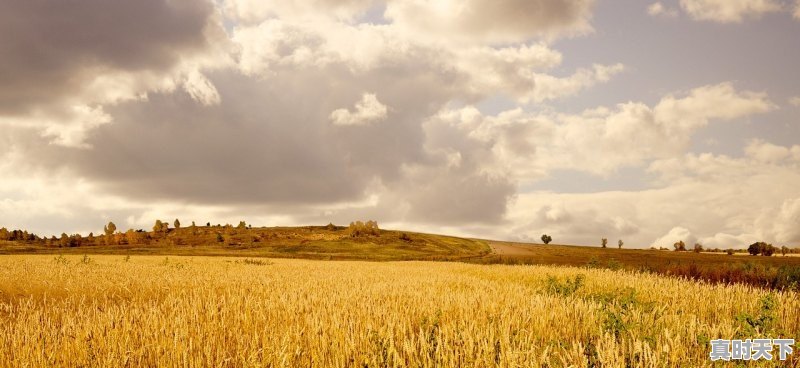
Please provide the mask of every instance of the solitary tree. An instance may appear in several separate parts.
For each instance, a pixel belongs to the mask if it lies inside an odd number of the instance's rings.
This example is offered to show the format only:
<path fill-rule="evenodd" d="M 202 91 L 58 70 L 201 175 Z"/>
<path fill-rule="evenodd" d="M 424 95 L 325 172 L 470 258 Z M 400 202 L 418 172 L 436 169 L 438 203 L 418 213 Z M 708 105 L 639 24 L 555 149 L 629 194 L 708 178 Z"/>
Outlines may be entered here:
<path fill-rule="evenodd" d="M 176 218 L 174 222 L 174 227 L 175 229 L 179 229 L 181 225 L 180 221 Z"/>
<path fill-rule="evenodd" d="M 112 244 L 113 240 L 113 235 L 116 231 L 116 226 L 113 222 L 109 222 L 104 228 L 104 229 L 105 238 L 104 239 L 106 244 L 108 245 Z"/>
<path fill-rule="evenodd" d="M 675 251 L 686 251 L 686 247 L 684 242 L 682 240 L 679 241 L 673 244 Z"/>
<path fill-rule="evenodd" d="M 624 244 L 623 240 L 620 239 L 618 242 L 618 248 L 620 249 L 622 248 Z"/>
<path fill-rule="evenodd" d="M 601 240 L 602 248 L 607 248 L 608 239 L 606 238 L 602 238 Z"/>
<path fill-rule="evenodd" d="M 694 248 L 693 247 L 694 252 L 699 253 L 703 252 L 704 248 L 701 243 L 695 243 Z"/>
<path fill-rule="evenodd" d="M 543 234 L 541 237 L 541 239 L 544 244 L 548 244 L 552 241 L 552 237 L 546 234 Z"/>

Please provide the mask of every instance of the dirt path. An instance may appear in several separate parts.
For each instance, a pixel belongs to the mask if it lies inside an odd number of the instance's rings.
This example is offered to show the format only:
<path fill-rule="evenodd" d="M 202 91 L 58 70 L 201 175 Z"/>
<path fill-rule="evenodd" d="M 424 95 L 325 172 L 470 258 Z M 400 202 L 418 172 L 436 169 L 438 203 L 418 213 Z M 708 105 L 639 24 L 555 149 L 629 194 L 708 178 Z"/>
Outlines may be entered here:
<path fill-rule="evenodd" d="M 535 254 L 532 250 L 528 248 L 528 245 L 518 245 L 513 243 L 497 242 L 490 241 L 489 244 L 491 248 L 493 253 L 498 255 L 513 256 L 531 256 Z"/>

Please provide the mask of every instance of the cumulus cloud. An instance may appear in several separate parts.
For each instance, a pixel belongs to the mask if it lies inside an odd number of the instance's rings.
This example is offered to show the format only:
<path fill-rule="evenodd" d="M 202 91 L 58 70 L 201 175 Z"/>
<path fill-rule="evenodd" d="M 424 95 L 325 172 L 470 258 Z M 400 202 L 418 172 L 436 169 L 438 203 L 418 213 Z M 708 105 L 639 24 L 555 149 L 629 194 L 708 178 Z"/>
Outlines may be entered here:
<path fill-rule="evenodd" d="M 657 160 L 650 167 L 650 171 L 657 176 L 652 186 L 639 190 L 594 192 L 590 193 L 557 193 L 546 191 L 519 193 L 509 205 L 507 221 L 515 225 L 513 233 L 520 239 L 535 239 L 544 232 L 557 234 L 558 241 L 580 244 L 599 244 L 600 237 L 621 238 L 632 247 L 670 247 L 679 239 L 690 245 L 697 241 L 708 247 L 741 249 L 756 241 L 765 241 L 781 245 L 795 246 L 800 244 L 796 229 L 798 197 L 796 188 L 800 183 L 800 171 L 797 163 L 788 160 L 768 165 L 749 157 L 735 158 L 722 155 L 702 154 L 687 154 L 679 157 Z M 630 224 L 628 228 L 615 226 L 614 219 L 619 223 Z"/>
<path fill-rule="evenodd" d="M 652 107 L 639 102 L 622 103 L 612 108 L 601 107 L 587 110 L 580 114 L 526 113 L 520 109 L 510 110 L 494 116 L 484 116 L 473 107 L 442 111 L 429 124 L 447 125 L 488 146 L 494 160 L 493 169 L 512 173 L 519 180 L 539 179 L 551 170 L 575 169 L 605 175 L 623 167 L 640 165 L 652 159 L 673 157 L 680 154 L 687 147 L 694 132 L 708 124 L 711 120 L 726 121 L 769 111 L 775 107 L 763 93 L 735 90 L 730 83 L 714 85 L 699 87 L 681 95 L 667 95 Z"/>
<path fill-rule="evenodd" d="M 227 14 L 241 21 L 252 22 L 276 17 L 285 18 L 306 18 L 311 20 L 330 17 L 343 20 L 351 20 L 368 9 L 372 3 L 377 3 L 377 1 L 369 0 L 300 0 L 296 1 L 256 0 L 226 0 L 224 7 Z"/>
<path fill-rule="evenodd" d="M 745 153 L 750 157 L 760 162 L 767 163 L 775 163 L 784 160 L 793 156 L 797 159 L 800 158 L 796 153 L 800 152 L 800 145 L 795 145 L 791 147 L 786 147 L 777 145 L 758 139 L 752 139 L 745 149 Z"/>
<path fill-rule="evenodd" d="M 800 20 L 800 0 L 799 0 L 795 3 L 793 15 L 795 19 Z"/>
<path fill-rule="evenodd" d="M 591 31 L 589 21 L 593 0 L 468 0 L 464 1 L 446 0 L 401 0 L 387 2 L 385 16 L 404 30 L 426 37 L 444 38 L 450 41 L 470 43 L 475 42 L 503 43 L 518 42 L 538 37 L 552 37 L 585 33 Z"/>
<path fill-rule="evenodd" d="M 698 239 L 694 236 L 693 236 L 690 230 L 684 227 L 673 227 L 669 232 L 653 241 L 653 246 L 660 247 L 658 248 L 665 247 L 673 250 L 673 244 L 678 242 L 682 240 L 688 249 L 692 249 L 691 248 Z"/>
<path fill-rule="evenodd" d="M 381 103 L 377 98 L 375 94 L 366 93 L 362 95 L 361 100 L 357 102 L 353 111 L 343 108 L 337 109 L 331 112 L 330 117 L 332 124 L 337 125 L 363 125 L 370 124 L 382 121 L 387 118 L 388 110 L 387 106 Z"/>
<path fill-rule="evenodd" d="M 683 10 L 696 20 L 711 21 L 721 23 L 738 23 L 750 18 L 757 18 L 767 13 L 780 11 L 782 7 L 780 3 L 774 0 L 681 0 L 680 4 Z"/>
<path fill-rule="evenodd" d="M 665 6 L 660 2 L 655 2 L 647 7 L 647 13 L 652 16 L 676 17 L 678 13 L 676 9 L 669 8 Z"/>
<path fill-rule="evenodd" d="M 4 55 L 0 63 L 0 123 L 26 125 L 41 129 L 57 143 L 72 145 L 84 145 L 81 141 L 88 131 L 108 120 L 98 105 L 143 98 L 148 91 L 173 89 L 184 80 L 177 71 L 197 64 L 210 48 L 211 39 L 220 35 L 221 29 L 214 17 L 214 4 L 204 1 L 182 2 L 155 0 L 120 3 L 104 1 L 86 1 L 75 4 L 42 0 L 21 2 L 3 2 L 0 6 L 0 54 Z M 196 73 L 189 82 L 197 81 Z"/>

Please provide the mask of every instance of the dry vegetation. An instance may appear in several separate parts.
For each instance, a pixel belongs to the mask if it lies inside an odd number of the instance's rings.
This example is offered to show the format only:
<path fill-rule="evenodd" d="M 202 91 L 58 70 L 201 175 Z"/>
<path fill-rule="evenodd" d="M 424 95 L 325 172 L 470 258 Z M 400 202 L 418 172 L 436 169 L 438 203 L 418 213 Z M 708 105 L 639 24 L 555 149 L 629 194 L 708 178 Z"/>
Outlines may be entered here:
<path fill-rule="evenodd" d="M 362 262 L 250 259 L 213 257 L 13 255 L 0 257 L 0 366 L 286 366 L 508 366 L 525 367 L 648 366 L 669 367 L 708 366 L 708 339 L 762 336 L 800 338 L 800 299 L 795 292 L 771 292 L 746 286 L 713 285 L 632 272 L 569 267 L 490 265 L 432 262 Z M 762 365 L 779 366 L 778 361 Z"/>
<path fill-rule="evenodd" d="M 350 227 L 334 226 L 272 227 L 248 227 L 242 223 L 238 226 L 225 225 L 203 226 L 190 226 L 148 232 L 128 231 L 107 236 L 82 237 L 79 246 L 63 246 L 58 240 L 52 241 L 37 240 L 31 241 L 0 241 L 0 254 L 33 254 L 37 253 L 58 254 L 187 255 L 267 257 L 337 260 L 342 259 L 384 260 L 462 260 L 488 255 L 490 251 L 485 241 L 430 234 L 380 230 L 373 221 L 367 223 L 357 222 Z"/>
<path fill-rule="evenodd" d="M 488 256 L 469 260 L 471 262 L 487 264 L 537 264 L 562 265 L 597 268 L 623 269 L 681 277 L 717 283 L 742 283 L 768 289 L 800 291 L 800 258 L 788 256 L 736 256 L 723 253 L 704 253 L 633 249 L 624 249 L 559 245 L 534 245 L 536 244 L 487 241 L 495 250 L 499 247 L 504 250 Z"/>

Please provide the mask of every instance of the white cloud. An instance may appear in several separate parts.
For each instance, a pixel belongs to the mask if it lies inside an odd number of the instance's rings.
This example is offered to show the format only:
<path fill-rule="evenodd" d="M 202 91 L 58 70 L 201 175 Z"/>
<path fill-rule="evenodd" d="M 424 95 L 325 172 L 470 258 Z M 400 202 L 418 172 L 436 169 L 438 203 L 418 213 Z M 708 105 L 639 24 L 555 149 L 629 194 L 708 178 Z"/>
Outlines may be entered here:
<path fill-rule="evenodd" d="M 652 166 L 652 172 L 661 176 L 655 187 L 639 190 L 586 193 L 564 193 L 542 192 L 519 193 L 509 206 L 507 220 L 512 224 L 512 234 L 524 239 L 535 239 L 543 232 L 553 235 L 558 241 L 585 245 L 599 244 L 600 237 L 623 238 L 630 247 L 649 247 L 653 245 L 671 248 L 674 241 L 683 240 L 689 245 L 699 240 L 705 247 L 736 248 L 741 249 L 756 241 L 765 241 L 781 245 L 800 246 L 800 232 L 796 226 L 800 212 L 800 200 L 797 189 L 800 185 L 800 168 L 796 162 L 790 161 L 767 165 L 748 157 L 738 158 L 707 154 L 688 154 L 681 157 L 656 161 Z M 614 219 L 622 219 L 637 231 L 623 231 L 613 226 Z M 559 216 L 542 216 L 554 213 Z"/>
<path fill-rule="evenodd" d="M 696 128 L 706 125 L 709 119 L 729 120 L 758 113 L 769 112 L 777 107 L 768 100 L 764 92 L 736 91 L 731 83 L 716 84 L 693 89 L 686 97 L 680 98 L 671 95 L 662 99 L 654 109 L 655 114 L 657 114 L 661 120 L 674 122 L 668 129 L 680 128 L 678 129 Z"/>
<path fill-rule="evenodd" d="M 540 0 L 400 0 L 387 2 L 385 16 L 405 32 L 415 34 L 421 37 L 432 37 L 460 43 L 487 43 L 497 44 L 519 42 L 541 37 L 550 38 L 561 36 L 587 33 L 592 29 L 589 22 L 593 0 L 566 0 L 562 1 Z"/>
<path fill-rule="evenodd" d="M 647 7 L 647 13 L 652 16 L 676 17 L 678 13 L 676 9 L 669 8 L 665 6 L 660 2 L 656 2 Z"/>
<path fill-rule="evenodd" d="M 767 163 L 775 163 L 786 159 L 792 157 L 793 152 L 800 151 L 800 145 L 796 145 L 792 147 L 786 147 L 777 145 L 758 139 L 752 139 L 745 149 L 745 153 L 750 157 L 760 162 Z"/>
<path fill-rule="evenodd" d="M 381 103 L 377 98 L 375 94 L 367 93 L 362 95 L 361 101 L 356 102 L 354 112 L 344 108 L 338 109 L 331 112 L 330 117 L 331 122 L 335 125 L 366 125 L 382 121 L 387 118 L 388 110 L 387 106 Z"/>
<path fill-rule="evenodd" d="M 749 18 L 757 18 L 767 13 L 780 11 L 782 7 L 780 3 L 774 0 L 681 0 L 680 4 L 684 11 L 688 13 L 693 19 L 697 20 L 712 21 L 720 23 L 738 23 Z"/>
<path fill-rule="evenodd" d="M 268 0 L 226 0 L 224 7 L 226 14 L 241 21 L 250 22 L 256 22 L 275 17 L 282 18 L 304 19 L 312 21 L 328 18 L 344 20 L 350 20 L 366 11 L 372 4 L 378 2 L 371 0 L 300 0 L 290 1 Z"/>
<path fill-rule="evenodd" d="M 467 133 L 471 138 L 488 146 L 494 160 L 490 171 L 511 173 L 517 180 L 532 180 L 540 178 L 552 170 L 574 169 L 607 176 L 619 168 L 640 165 L 654 159 L 674 157 L 683 153 L 696 129 L 706 126 L 711 120 L 726 121 L 769 111 L 774 107 L 764 94 L 745 91 L 736 91 L 729 83 L 695 88 L 685 96 L 667 95 L 653 107 L 635 102 L 620 104 L 612 108 L 602 107 L 588 110 L 576 115 L 566 114 L 526 113 L 519 109 L 510 110 L 494 116 L 484 116 L 471 107 L 454 110 L 444 110 L 428 124 L 429 130 L 432 126 L 445 125 Z"/>
<path fill-rule="evenodd" d="M 789 99 L 789 102 L 791 105 L 800 107 L 800 96 L 794 96 Z"/>
<path fill-rule="evenodd" d="M 794 11 L 793 15 L 795 19 L 800 20 L 800 0 L 797 0 L 794 9 Z"/>
<path fill-rule="evenodd" d="M 697 240 L 697 238 L 691 234 L 690 230 L 686 228 L 682 227 L 674 227 L 666 234 L 658 238 L 652 242 L 652 245 L 660 248 L 662 247 L 669 248 L 670 250 L 674 249 L 673 244 L 682 240 L 688 249 L 691 249 Z"/>

